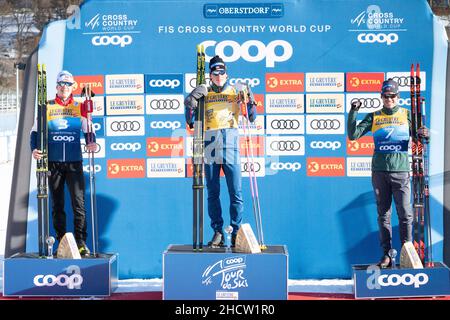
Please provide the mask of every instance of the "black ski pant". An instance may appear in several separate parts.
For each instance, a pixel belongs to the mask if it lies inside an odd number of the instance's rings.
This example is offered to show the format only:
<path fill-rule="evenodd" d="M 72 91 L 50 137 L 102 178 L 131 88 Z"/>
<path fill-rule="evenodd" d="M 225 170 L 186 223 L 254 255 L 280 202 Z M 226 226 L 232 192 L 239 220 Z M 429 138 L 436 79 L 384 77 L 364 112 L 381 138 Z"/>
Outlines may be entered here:
<path fill-rule="evenodd" d="M 412 232 L 413 216 L 411 204 L 411 200 L 410 179 L 409 172 L 394 172 L 372 171 L 372 183 L 375 194 L 378 214 L 378 222 L 380 242 L 384 255 L 392 248 L 392 241 L 391 210 L 392 199 L 393 197 L 399 222 L 400 240 L 402 245 L 407 241 L 412 241 Z"/>
<path fill-rule="evenodd" d="M 66 213 L 64 209 L 65 205 L 65 197 L 64 186 L 67 184 L 70 195 L 73 213 L 74 237 L 78 245 L 82 245 L 86 242 L 87 234 L 86 214 L 85 207 L 85 182 L 83 172 L 82 161 L 77 162 L 49 162 L 49 169 L 50 173 L 49 182 L 49 186 L 52 198 L 52 214 L 53 224 L 58 241 L 63 237 L 66 232 Z"/>

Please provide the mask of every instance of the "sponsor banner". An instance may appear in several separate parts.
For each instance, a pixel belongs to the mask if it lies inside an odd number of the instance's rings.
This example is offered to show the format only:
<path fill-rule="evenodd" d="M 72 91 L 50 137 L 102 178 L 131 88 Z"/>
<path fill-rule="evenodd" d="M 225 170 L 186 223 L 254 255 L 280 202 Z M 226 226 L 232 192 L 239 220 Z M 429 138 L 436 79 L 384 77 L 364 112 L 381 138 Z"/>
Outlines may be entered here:
<path fill-rule="evenodd" d="M 105 139 L 103 138 L 97 138 L 96 141 L 97 146 L 97 150 L 93 153 L 95 159 L 96 158 L 105 158 Z M 88 158 L 88 152 L 86 148 L 86 142 L 84 138 L 81 138 L 80 140 L 81 144 L 82 156 L 84 158 Z"/>
<path fill-rule="evenodd" d="M 103 136 L 105 136 L 105 122 L 104 117 L 99 118 L 95 117 L 93 118 L 92 119 L 93 129 L 97 138 Z"/>
<path fill-rule="evenodd" d="M 116 142 L 110 143 L 109 148 L 111 153 L 119 153 L 130 152 L 133 154 L 143 149 L 143 143 L 135 141 L 131 141 L 128 139 L 123 141 L 125 142 Z"/>
<path fill-rule="evenodd" d="M 246 121 L 248 120 L 244 120 L 244 117 L 240 115 L 239 117 L 239 121 L 238 126 L 240 135 L 244 135 L 244 128 L 243 126 L 245 121 L 245 126 L 246 124 L 245 130 L 246 134 L 257 135 L 263 135 L 265 130 L 264 129 L 264 116 L 262 115 L 257 116 L 254 122 L 248 122 Z"/>
<path fill-rule="evenodd" d="M 251 173 L 253 177 L 253 173 L 254 171 L 256 177 L 264 177 L 265 175 L 265 161 L 264 157 L 254 157 L 252 162 L 252 159 L 247 159 L 247 157 L 241 157 L 241 170 L 242 178 L 245 179 L 250 177 Z"/>
<path fill-rule="evenodd" d="M 75 83 L 73 85 L 73 94 L 74 96 L 81 95 L 82 90 L 86 84 L 90 84 L 92 92 L 97 96 L 99 95 L 103 95 L 105 93 L 104 88 L 104 76 L 102 75 L 97 75 L 83 76 L 79 75 L 81 76 L 74 76 Z"/>
<path fill-rule="evenodd" d="M 106 136 L 141 136 L 145 135 L 145 121 L 143 116 L 135 116 L 119 117 L 106 117 Z"/>
<path fill-rule="evenodd" d="M 382 84 L 384 80 L 384 72 L 369 73 L 371 72 L 365 73 L 350 73 L 352 72 L 346 74 L 346 92 L 380 92 L 381 90 Z"/>
<path fill-rule="evenodd" d="M 102 166 L 100 164 L 96 163 L 94 165 L 94 173 L 96 174 L 102 172 Z M 90 173 L 90 169 L 91 169 L 89 164 L 85 164 L 84 166 L 83 164 L 83 172 L 88 174 Z"/>
<path fill-rule="evenodd" d="M 94 108 L 92 114 L 92 116 L 104 116 L 105 110 L 104 96 L 96 96 L 91 98 L 92 102 L 93 101 Z M 80 103 L 83 103 L 85 100 L 85 98 L 83 97 L 74 97 L 74 100 Z"/>
<path fill-rule="evenodd" d="M 322 150 L 327 152 L 333 151 L 340 150 L 343 144 L 339 141 L 335 140 L 314 140 L 309 143 L 309 147 L 317 152 L 317 151 Z"/>
<path fill-rule="evenodd" d="M 304 113 L 304 94 L 266 94 L 266 113 Z"/>
<path fill-rule="evenodd" d="M 266 122 L 267 126 L 266 133 L 269 134 L 305 134 L 304 115 L 266 115 Z"/>
<path fill-rule="evenodd" d="M 144 74 L 115 74 L 113 75 L 105 75 L 105 85 L 107 94 L 135 94 L 144 93 Z"/>
<path fill-rule="evenodd" d="M 410 91 L 410 72 L 387 72 L 386 75 L 386 79 L 392 78 L 394 80 L 399 84 L 399 91 L 408 92 Z M 422 71 L 420 72 L 421 84 L 421 91 L 426 91 L 426 71 Z"/>
<path fill-rule="evenodd" d="M 260 18 L 280 18 L 284 16 L 284 5 L 281 3 L 254 3 L 256 4 L 248 3 L 211 3 L 209 4 L 205 4 L 203 8 L 203 13 L 205 18 L 213 19 L 216 18 Z"/>
<path fill-rule="evenodd" d="M 311 92 L 344 92 L 344 73 L 306 73 L 306 91 Z"/>
<path fill-rule="evenodd" d="M 248 138 L 240 135 L 239 140 L 240 153 L 242 157 L 247 156 L 247 145 L 250 147 L 249 152 L 254 156 L 264 156 L 264 141 L 265 137 L 263 136 L 252 136 L 250 140 L 246 139 Z"/>
<path fill-rule="evenodd" d="M 302 172 L 303 170 L 303 165 L 299 162 L 297 161 L 293 162 L 285 161 L 281 161 L 279 157 L 268 157 L 266 163 L 267 168 L 266 169 L 266 175 L 274 175 L 281 172 L 292 173 Z"/>
<path fill-rule="evenodd" d="M 373 136 L 364 136 L 356 140 L 349 140 L 347 137 L 347 154 L 350 155 L 373 155 L 374 149 L 375 144 L 374 146 Z"/>
<path fill-rule="evenodd" d="M 106 96 L 106 115 L 129 115 L 144 114 L 144 95 L 122 95 L 120 96 Z"/>
<path fill-rule="evenodd" d="M 354 177 L 371 177 L 371 168 L 372 158 L 370 157 L 348 157 L 347 160 L 347 176 Z"/>
<path fill-rule="evenodd" d="M 108 170 L 107 175 L 108 178 L 145 178 L 145 159 L 107 159 L 107 166 Z"/>
<path fill-rule="evenodd" d="M 184 157 L 184 137 L 153 137 L 151 138 L 147 138 L 146 143 L 147 157 Z"/>
<path fill-rule="evenodd" d="M 146 95 L 146 114 L 184 114 L 184 95 Z"/>
<path fill-rule="evenodd" d="M 281 137 L 273 136 L 266 136 L 266 154 L 271 156 L 282 155 L 291 156 L 295 155 L 296 156 L 305 154 L 305 136 L 285 136 Z"/>
<path fill-rule="evenodd" d="M 345 176 L 345 158 L 339 158 L 317 157 L 315 158 L 307 158 L 307 176 L 322 176 L 326 177 L 335 176 Z"/>
<path fill-rule="evenodd" d="M 345 134 L 345 120 L 344 115 L 306 115 L 306 134 Z"/>
<path fill-rule="evenodd" d="M 192 157 L 193 155 L 193 138 L 192 136 L 188 136 L 185 138 L 186 144 L 185 143 L 186 156 L 188 157 Z"/>
<path fill-rule="evenodd" d="M 132 16 L 129 12 L 126 14 L 106 14 L 98 13 L 93 16 L 89 17 L 85 20 L 84 27 L 87 31 L 91 32 L 93 31 L 99 34 L 103 34 L 127 32 L 140 32 L 136 30 L 138 25 L 139 21 L 135 16 Z"/>
<path fill-rule="evenodd" d="M 259 78 L 229 78 L 228 81 L 228 83 L 232 85 L 236 85 L 237 83 L 246 84 L 250 87 L 254 89 L 256 87 L 260 85 L 261 81 Z"/>
<path fill-rule="evenodd" d="M 361 102 L 361 106 L 358 112 L 361 113 L 371 113 L 382 109 L 383 105 L 380 93 L 359 93 L 355 94 L 346 94 L 346 100 L 347 112 L 349 112 L 351 108 L 351 103 L 358 100 Z"/>
<path fill-rule="evenodd" d="M 191 93 L 193 89 L 197 86 L 196 83 L 197 80 L 196 75 L 197 77 L 196 73 L 186 73 L 185 76 L 185 87 L 184 89 L 187 94 Z M 205 79 L 207 84 L 211 82 L 211 80 L 207 71 L 205 74 Z"/>
<path fill-rule="evenodd" d="M 145 74 L 145 92 L 155 94 L 183 94 L 183 74 Z"/>
<path fill-rule="evenodd" d="M 266 92 L 305 92 L 304 88 L 305 74 L 303 73 L 266 73 L 265 79 L 266 83 Z"/>
<path fill-rule="evenodd" d="M 155 158 L 153 159 L 147 159 L 147 177 L 152 178 L 172 178 L 185 177 L 185 158 Z"/>
<path fill-rule="evenodd" d="M 169 130 L 173 131 L 181 128 L 184 124 L 180 121 L 176 120 L 177 121 L 171 121 L 157 120 L 153 120 L 155 121 L 150 121 L 150 125 L 149 126 L 151 130 Z"/>
<path fill-rule="evenodd" d="M 263 114 L 265 113 L 264 102 L 264 94 L 254 94 L 254 98 L 257 105 L 256 108 L 257 114 Z"/>
<path fill-rule="evenodd" d="M 345 110 L 344 105 L 344 94 L 306 94 L 306 113 L 344 113 Z"/>

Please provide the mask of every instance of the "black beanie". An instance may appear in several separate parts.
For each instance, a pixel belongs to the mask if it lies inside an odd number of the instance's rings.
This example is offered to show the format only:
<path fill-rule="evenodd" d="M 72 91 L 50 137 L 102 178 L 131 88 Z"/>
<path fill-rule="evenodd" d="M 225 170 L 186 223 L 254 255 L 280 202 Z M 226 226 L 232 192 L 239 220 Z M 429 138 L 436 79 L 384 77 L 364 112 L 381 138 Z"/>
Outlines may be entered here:
<path fill-rule="evenodd" d="M 209 65 L 210 71 L 211 72 L 215 70 L 226 70 L 226 66 L 223 60 L 217 55 L 210 59 Z"/>

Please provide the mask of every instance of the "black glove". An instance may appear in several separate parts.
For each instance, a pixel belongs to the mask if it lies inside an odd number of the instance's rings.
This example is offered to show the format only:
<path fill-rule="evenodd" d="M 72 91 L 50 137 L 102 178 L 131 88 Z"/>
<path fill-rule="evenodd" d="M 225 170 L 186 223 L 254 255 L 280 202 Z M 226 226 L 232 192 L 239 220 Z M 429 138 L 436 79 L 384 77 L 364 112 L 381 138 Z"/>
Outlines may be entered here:
<path fill-rule="evenodd" d="M 358 111 L 360 108 L 362 104 L 361 101 L 357 100 L 353 101 L 351 103 L 351 110 L 356 111 Z"/>

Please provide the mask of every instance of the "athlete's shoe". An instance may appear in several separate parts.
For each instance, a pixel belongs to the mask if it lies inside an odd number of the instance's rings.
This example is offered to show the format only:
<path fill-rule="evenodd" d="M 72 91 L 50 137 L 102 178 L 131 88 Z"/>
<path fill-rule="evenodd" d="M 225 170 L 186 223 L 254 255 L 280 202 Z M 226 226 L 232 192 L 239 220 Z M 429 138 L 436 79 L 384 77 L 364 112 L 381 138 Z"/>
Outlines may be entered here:
<path fill-rule="evenodd" d="M 209 243 L 208 241 L 208 246 L 212 248 L 216 248 L 223 247 L 224 243 L 224 237 L 222 232 L 218 231 L 216 231 L 211 241 Z"/>

